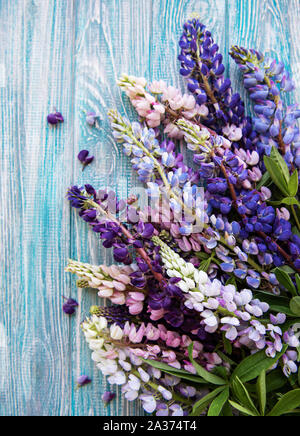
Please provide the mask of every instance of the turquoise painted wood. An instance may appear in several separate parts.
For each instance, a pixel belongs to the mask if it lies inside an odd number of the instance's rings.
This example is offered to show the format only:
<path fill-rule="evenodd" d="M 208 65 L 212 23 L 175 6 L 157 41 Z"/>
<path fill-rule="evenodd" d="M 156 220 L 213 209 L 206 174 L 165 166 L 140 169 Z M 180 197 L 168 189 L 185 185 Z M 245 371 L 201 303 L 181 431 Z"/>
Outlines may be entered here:
<path fill-rule="evenodd" d="M 0 163 L 0 266 L 0 415 L 137 415 L 142 413 L 138 404 L 127 404 L 118 391 L 116 401 L 107 408 L 102 407 L 101 395 L 108 385 L 91 363 L 90 354 L 80 332 L 80 322 L 97 299 L 95 292 L 76 290 L 75 279 L 64 273 L 64 267 L 69 257 L 91 262 L 111 262 L 111 255 L 102 249 L 96 238 L 70 209 L 64 198 L 67 187 L 74 183 L 91 183 L 98 187 L 107 186 L 115 189 L 122 197 L 138 185 L 127 161 L 113 141 L 106 115 L 108 108 L 115 107 L 129 116 L 135 116 L 126 99 L 114 83 L 122 72 L 144 76 L 150 80 L 161 78 L 174 85 L 184 86 L 178 74 L 177 45 L 182 23 L 195 11 L 211 29 L 225 55 L 225 61 L 236 89 L 242 91 L 236 67 L 226 54 L 231 44 L 252 46 L 280 57 L 289 64 L 298 84 L 300 77 L 300 4 L 298 0 L 13 0 L 0 0 Z M 61 310 L 63 295 L 76 297 L 81 305 L 75 316 L 69 319 Z M 75 155 L 83 148 L 88 148 L 96 157 L 95 163 L 82 172 Z M 66 122 L 56 128 L 50 128 L 44 120 L 54 106 L 64 113 Z M 85 124 L 85 110 L 99 112 L 102 118 L 98 130 Z M 80 390 L 75 390 L 76 377 L 83 373 L 90 375 L 94 383 Z M 300 100 L 300 85 L 295 95 Z"/>

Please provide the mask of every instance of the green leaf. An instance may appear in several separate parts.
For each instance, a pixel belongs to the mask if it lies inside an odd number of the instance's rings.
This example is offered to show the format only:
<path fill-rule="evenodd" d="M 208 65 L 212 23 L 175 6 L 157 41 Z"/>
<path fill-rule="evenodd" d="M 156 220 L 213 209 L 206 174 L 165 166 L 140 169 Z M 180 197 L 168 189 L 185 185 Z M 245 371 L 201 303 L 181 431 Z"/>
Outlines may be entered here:
<path fill-rule="evenodd" d="M 235 366 L 238 364 L 232 360 L 232 359 L 222 352 L 223 351 L 218 350 L 217 353 L 221 359 L 225 362 L 229 363 L 231 366 Z"/>
<path fill-rule="evenodd" d="M 235 377 L 232 383 L 232 387 L 235 394 L 241 405 L 252 412 L 255 416 L 259 416 L 259 413 L 254 404 L 246 388 L 239 378 Z"/>
<path fill-rule="evenodd" d="M 229 397 L 229 388 L 227 387 L 213 400 L 208 411 L 207 416 L 219 416 L 223 408 Z"/>
<path fill-rule="evenodd" d="M 229 403 L 236 409 L 244 414 L 251 416 L 258 416 L 253 413 L 253 412 L 246 408 L 233 401 L 229 400 Z"/>
<path fill-rule="evenodd" d="M 194 382 L 198 384 L 207 384 L 207 382 L 200 377 L 192 374 L 186 371 L 177 369 L 170 366 L 162 362 L 159 362 L 154 360 L 150 360 L 142 359 L 145 363 L 166 373 L 180 378 Z"/>
<path fill-rule="evenodd" d="M 283 313 L 289 316 L 294 316 L 293 312 L 288 308 L 285 306 L 270 305 L 270 309 L 275 312 L 279 313 Z"/>
<path fill-rule="evenodd" d="M 188 348 L 189 358 L 191 362 L 196 370 L 198 375 L 205 380 L 210 383 L 216 385 L 224 385 L 227 383 L 224 379 L 209 372 L 200 366 L 193 358 L 193 342 Z"/>
<path fill-rule="evenodd" d="M 272 304 L 277 305 L 286 306 L 288 309 L 290 300 L 289 298 L 278 295 L 272 294 L 270 292 L 260 291 L 255 291 L 254 294 L 256 298 L 262 299 L 270 305 Z"/>
<path fill-rule="evenodd" d="M 233 416 L 232 409 L 228 401 L 227 401 L 223 407 L 222 412 L 222 416 Z"/>
<path fill-rule="evenodd" d="M 207 259 L 211 256 L 210 255 L 204 252 L 198 252 L 196 253 L 196 257 L 197 257 L 202 260 Z"/>
<path fill-rule="evenodd" d="M 279 359 L 285 352 L 288 346 L 286 344 L 280 353 L 277 353 L 276 358 L 271 358 L 267 357 L 264 349 L 244 359 L 237 367 L 234 371 L 232 375 L 232 381 L 236 376 L 244 383 L 245 383 L 254 379 L 260 375 L 262 371 L 267 370 L 276 363 Z"/>
<path fill-rule="evenodd" d="M 197 401 L 193 407 L 192 414 L 191 412 L 190 416 L 199 416 L 201 412 L 206 409 L 206 408 L 212 401 L 215 397 L 225 389 L 227 389 L 223 386 L 221 387 L 220 387 L 211 392 L 204 397 Z"/>
<path fill-rule="evenodd" d="M 200 264 L 199 269 L 201 271 L 207 272 L 210 266 L 212 259 L 211 258 L 203 260 Z"/>
<path fill-rule="evenodd" d="M 299 274 L 296 274 L 295 277 L 297 288 L 298 293 L 300 296 L 300 278 Z"/>
<path fill-rule="evenodd" d="M 262 371 L 257 380 L 256 388 L 259 402 L 261 415 L 263 416 L 265 415 L 266 401 L 266 395 L 267 391 L 266 384 L 266 372 L 264 371 Z"/>
<path fill-rule="evenodd" d="M 267 170 L 271 177 L 273 181 L 285 196 L 289 196 L 288 186 L 288 182 L 285 177 L 277 163 L 271 158 L 266 156 L 264 156 L 264 162 Z"/>
<path fill-rule="evenodd" d="M 290 308 L 293 314 L 300 317 L 300 296 L 297 296 L 293 298 L 290 303 Z"/>
<path fill-rule="evenodd" d="M 277 369 L 279 370 L 274 370 L 269 373 L 266 377 L 267 393 L 280 390 L 281 389 L 287 384 L 288 380 L 283 374 L 282 369 Z"/>
<path fill-rule="evenodd" d="M 296 289 L 288 273 L 286 273 L 283 269 L 279 267 L 274 270 L 277 279 L 282 286 L 293 295 L 296 296 L 297 294 Z"/>
<path fill-rule="evenodd" d="M 288 188 L 290 197 L 294 197 L 297 195 L 298 191 L 298 172 L 299 171 L 295 170 L 290 178 L 288 185 Z"/>
<path fill-rule="evenodd" d="M 299 206 L 300 204 L 298 200 L 297 202 L 297 199 L 290 197 L 286 197 L 288 198 L 284 198 L 281 202 L 287 205 L 297 205 Z"/>
<path fill-rule="evenodd" d="M 281 398 L 267 416 L 281 416 L 292 411 L 298 407 L 300 406 L 300 389 L 295 389 L 282 396 Z"/>
<path fill-rule="evenodd" d="M 257 185 L 257 189 L 260 190 L 261 187 L 269 185 L 271 181 L 272 181 L 270 176 L 268 172 L 266 171 L 261 179 Z"/>
<path fill-rule="evenodd" d="M 278 168 L 279 168 L 287 183 L 289 182 L 290 176 L 289 169 L 283 157 L 275 146 L 273 146 L 270 155 L 271 159 L 275 162 Z"/>

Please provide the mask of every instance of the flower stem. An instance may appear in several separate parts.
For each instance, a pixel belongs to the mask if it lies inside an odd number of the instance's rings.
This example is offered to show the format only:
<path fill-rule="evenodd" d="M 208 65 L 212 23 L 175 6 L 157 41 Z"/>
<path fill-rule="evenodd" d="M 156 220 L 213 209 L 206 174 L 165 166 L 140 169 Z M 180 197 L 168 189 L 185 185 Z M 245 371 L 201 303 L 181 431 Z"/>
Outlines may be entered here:
<path fill-rule="evenodd" d="M 299 219 L 297 215 L 297 213 L 295 209 L 295 205 L 292 205 L 291 207 L 294 218 L 297 226 L 300 232 L 300 223 Z"/>

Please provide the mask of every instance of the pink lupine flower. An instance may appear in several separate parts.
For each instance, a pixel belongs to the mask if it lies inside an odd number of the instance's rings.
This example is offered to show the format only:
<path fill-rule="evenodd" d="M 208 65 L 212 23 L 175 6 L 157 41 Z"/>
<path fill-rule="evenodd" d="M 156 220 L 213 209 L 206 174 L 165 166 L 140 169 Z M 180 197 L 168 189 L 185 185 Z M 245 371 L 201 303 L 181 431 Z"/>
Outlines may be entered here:
<path fill-rule="evenodd" d="M 126 299 L 125 298 L 125 294 L 122 292 L 114 292 L 110 299 L 114 304 L 121 305 L 125 304 Z"/>
<path fill-rule="evenodd" d="M 197 374 L 197 372 L 195 368 L 192 363 L 188 361 L 184 361 L 184 369 L 188 372 L 192 374 Z"/>
<path fill-rule="evenodd" d="M 152 340 L 153 341 L 158 340 L 160 336 L 160 332 L 159 329 L 155 328 L 152 324 L 148 324 L 146 329 L 145 334 L 148 340 Z"/>
<path fill-rule="evenodd" d="M 153 321 L 157 321 L 163 318 L 165 313 L 165 311 L 164 309 L 154 310 L 150 309 L 147 311 L 151 313 L 150 318 Z"/>
<path fill-rule="evenodd" d="M 129 292 L 128 296 L 126 299 L 126 305 L 128 306 L 130 314 L 135 315 L 136 315 L 142 312 L 143 308 L 143 302 L 145 298 L 144 294 L 140 292 Z"/>
<path fill-rule="evenodd" d="M 167 345 L 172 347 L 175 348 L 179 347 L 180 343 L 181 343 L 181 339 L 180 335 L 174 332 L 167 331 L 166 343 Z"/>

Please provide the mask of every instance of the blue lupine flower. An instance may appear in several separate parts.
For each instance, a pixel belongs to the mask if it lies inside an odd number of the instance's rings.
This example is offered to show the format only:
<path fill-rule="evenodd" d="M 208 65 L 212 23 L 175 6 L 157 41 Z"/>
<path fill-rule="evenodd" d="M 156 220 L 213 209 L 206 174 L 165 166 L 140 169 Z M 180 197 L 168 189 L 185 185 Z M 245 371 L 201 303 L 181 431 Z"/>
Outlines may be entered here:
<path fill-rule="evenodd" d="M 291 92 L 295 86 L 289 74 L 285 69 L 283 63 L 275 60 L 269 62 L 264 60 L 263 56 L 258 52 L 235 46 L 231 50 L 230 54 L 243 72 L 244 74 L 244 85 L 250 94 L 250 98 L 255 102 L 254 111 L 258 115 L 254 120 L 254 129 L 260 134 L 258 150 L 262 153 L 269 154 L 271 147 L 274 145 L 284 151 L 283 155 L 290 169 L 293 163 L 298 167 L 299 163 L 296 152 L 297 148 L 294 143 L 299 131 L 296 121 L 298 114 L 295 105 L 286 108 L 280 96 L 280 92 Z"/>

